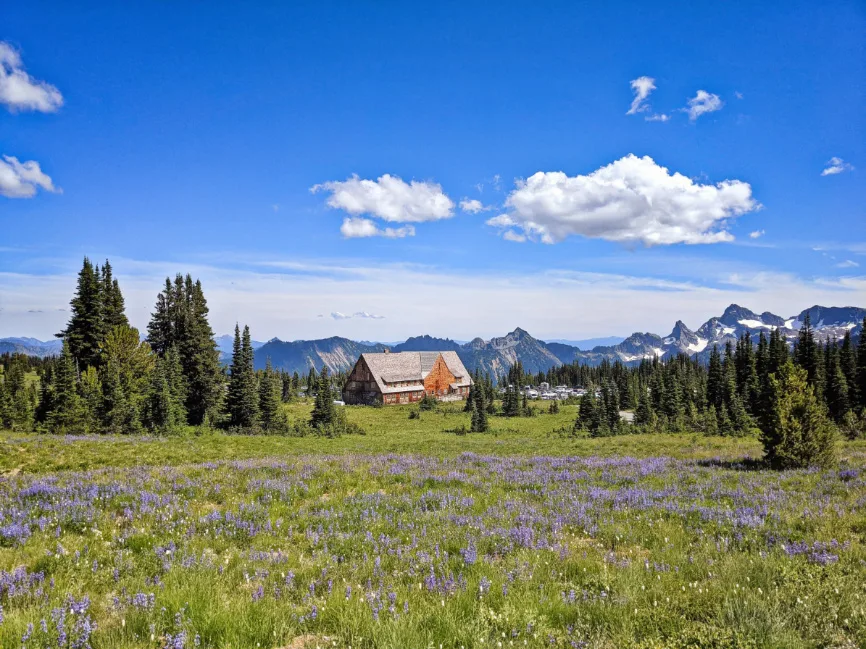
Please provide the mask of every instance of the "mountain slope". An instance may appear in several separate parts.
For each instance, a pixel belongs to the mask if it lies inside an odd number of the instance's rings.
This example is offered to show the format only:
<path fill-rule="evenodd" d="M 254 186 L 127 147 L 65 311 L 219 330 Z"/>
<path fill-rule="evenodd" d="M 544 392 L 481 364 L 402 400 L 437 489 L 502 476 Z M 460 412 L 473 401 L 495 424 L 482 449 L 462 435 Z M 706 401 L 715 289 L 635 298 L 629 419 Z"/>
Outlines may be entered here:
<path fill-rule="evenodd" d="M 346 371 L 351 370 L 361 353 L 383 351 L 386 347 L 380 344 L 364 345 L 342 337 L 332 337 L 319 340 L 285 342 L 274 338 L 254 351 L 254 365 L 256 369 L 264 368 L 269 357 L 274 369 L 303 373 L 307 373 L 312 366 L 319 372 L 326 364 L 331 372 Z"/>

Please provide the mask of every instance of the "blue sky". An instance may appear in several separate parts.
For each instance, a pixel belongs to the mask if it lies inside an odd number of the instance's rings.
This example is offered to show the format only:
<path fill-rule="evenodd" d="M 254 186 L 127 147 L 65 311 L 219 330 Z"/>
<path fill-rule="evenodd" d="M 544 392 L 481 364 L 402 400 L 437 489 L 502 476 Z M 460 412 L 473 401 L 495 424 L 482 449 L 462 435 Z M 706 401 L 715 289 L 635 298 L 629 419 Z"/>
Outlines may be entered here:
<path fill-rule="evenodd" d="M 63 325 L 80 257 L 110 258 L 121 279 L 133 324 L 144 327 L 162 276 L 189 271 L 203 278 L 218 333 L 248 321 L 256 338 L 313 338 L 336 335 L 388 341 L 422 333 L 460 338 L 499 335 L 520 325 L 541 338 L 579 338 L 647 330 L 667 333 L 678 317 L 694 328 L 732 301 L 788 316 L 814 303 L 866 305 L 866 9 L 860 1 L 834 3 L 778 2 L 696 6 L 692 3 L 550 3 L 531 10 L 520 4 L 443 3 L 412 7 L 396 3 L 273 3 L 268 6 L 186 3 L 71 6 L 34 2 L 5 7 L 0 39 L 6 45 L 0 89 L 0 157 L 0 217 L 0 335 L 49 336 Z"/>

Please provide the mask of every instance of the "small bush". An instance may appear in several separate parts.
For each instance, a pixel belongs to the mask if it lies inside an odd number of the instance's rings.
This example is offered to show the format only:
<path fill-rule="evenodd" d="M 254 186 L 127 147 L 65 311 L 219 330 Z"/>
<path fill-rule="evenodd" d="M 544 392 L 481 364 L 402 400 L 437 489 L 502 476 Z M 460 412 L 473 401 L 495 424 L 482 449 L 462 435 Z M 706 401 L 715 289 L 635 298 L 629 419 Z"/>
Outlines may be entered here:
<path fill-rule="evenodd" d="M 436 409 L 438 405 L 436 398 L 429 394 L 425 394 L 425 396 L 420 400 L 419 405 L 419 409 L 422 411 L 431 411 Z"/>
<path fill-rule="evenodd" d="M 408 418 L 411 420 L 417 420 L 421 418 L 420 411 L 418 410 L 411 410 L 409 413 Z"/>

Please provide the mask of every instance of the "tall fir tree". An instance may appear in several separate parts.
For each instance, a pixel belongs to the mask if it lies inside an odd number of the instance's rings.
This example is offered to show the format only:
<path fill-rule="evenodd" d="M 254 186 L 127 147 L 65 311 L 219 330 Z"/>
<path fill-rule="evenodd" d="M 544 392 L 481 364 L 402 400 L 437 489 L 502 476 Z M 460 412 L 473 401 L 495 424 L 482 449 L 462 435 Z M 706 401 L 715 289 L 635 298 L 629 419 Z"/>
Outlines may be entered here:
<path fill-rule="evenodd" d="M 172 346 L 177 350 L 183 371 L 186 394 L 186 407 L 189 424 L 196 425 L 213 420 L 219 412 L 223 395 L 224 379 L 219 359 L 219 353 L 208 318 L 209 311 L 200 281 L 193 281 L 190 275 L 183 276 L 178 274 L 173 282 L 167 279 L 163 290 L 157 298 L 156 306 L 148 326 L 148 342 L 160 357 Z"/>
<path fill-rule="evenodd" d="M 71 316 L 66 328 L 56 335 L 68 342 L 69 352 L 81 369 L 90 366 L 98 367 L 99 355 L 99 347 L 105 332 L 103 313 L 102 293 L 99 273 L 86 256 L 78 275 L 76 291 L 70 303 Z"/>
<path fill-rule="evenodd" d="M 336 415 L 331 388 L 328 367 L 324 365 L 319 376 L 316 395 L 313 409 L 311 415 L 310 423 L 313 427 L 320 428 L 325 427 L 333 423 Z"/>
<path fill-rule="evenodd" d="M 862 409 L 866 409 L 866 318 L 865 316 L 860 330 L 859 342 L 857 348 L 857 379 L 859 400 L 859 404 Z"/>
<path fill-rule="evenodd" d="M 839 352 L 839 363 L 847 384 L 848 396 L 851 408 L 856 408 L 859 403 L 859 387 L 857 377 L 857 355 L 856 350 L 852 341 L 850 329 L 845 332 Z"/>
<path fill-rule="evenodd" d="M 72 434 L 86 432 L 82 426 L 82 406 L 77 389 L 77 373 L 74 359 L 68 342 L 64 340 L 60 356 L 57 360 L 52 375 L 52 407 L 46 417 L 46 425 L 51 432 Z"/>
<path fill-rule="evenodd" d="M 259 405 L 261 426 L 265 431 L 272 432 L 279 430 L 283 427 L 284 420 L 281 416 L 282 390 L 282 382 L 278 374 L 273 370 L 270 358 L 266 360 L 266 365 L 259 382 Z"/>

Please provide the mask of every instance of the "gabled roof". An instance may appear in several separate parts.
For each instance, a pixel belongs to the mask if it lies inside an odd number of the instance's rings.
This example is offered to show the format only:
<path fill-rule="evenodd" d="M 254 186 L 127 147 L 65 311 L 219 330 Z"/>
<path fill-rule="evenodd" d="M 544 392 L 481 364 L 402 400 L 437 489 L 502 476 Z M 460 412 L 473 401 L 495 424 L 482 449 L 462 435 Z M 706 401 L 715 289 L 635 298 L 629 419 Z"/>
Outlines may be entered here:
<path fill-rule="evenodd" d="M 470 376 L 456 352 L 452 351 L 442 352 L 410 352 L 388 353 L 365 353 L 361 355 L 368 367 L 382 393 L 402 392 L 423 389 L 423 386 L 394 386 L 389 384 L 406 381 L 423 381 L 432 369 L 437 359 L 441 355 L 450 372 L 455 376 L 456 381 L 455 385 L 459 387 L 469 386 L 472 382 Z"/>

